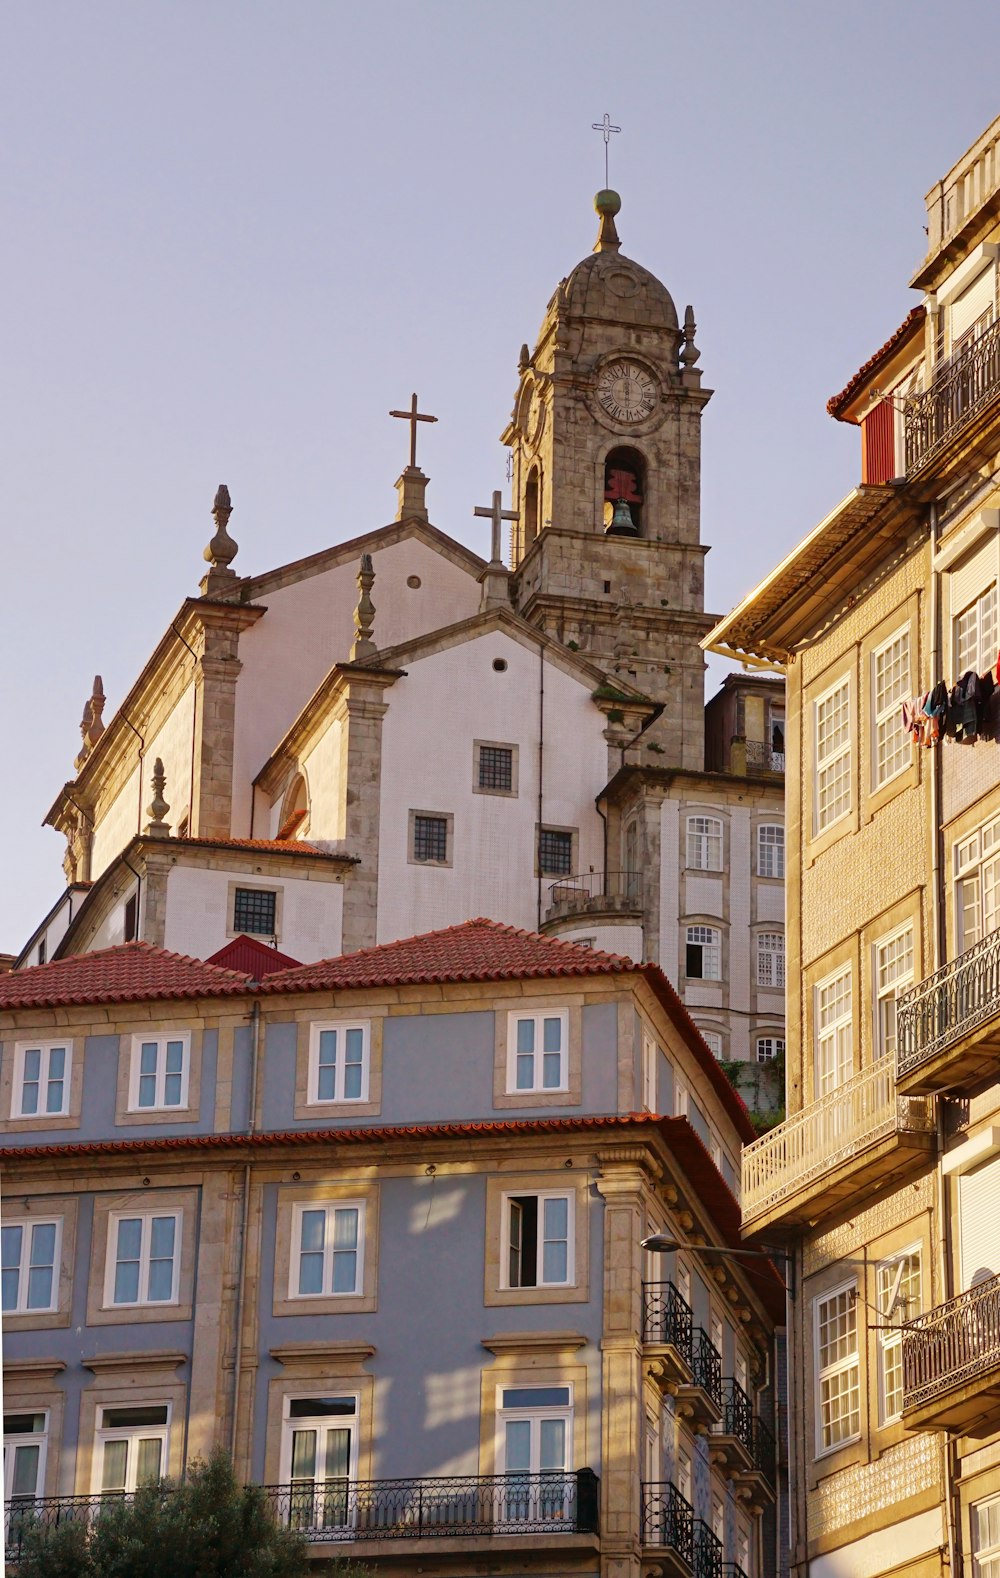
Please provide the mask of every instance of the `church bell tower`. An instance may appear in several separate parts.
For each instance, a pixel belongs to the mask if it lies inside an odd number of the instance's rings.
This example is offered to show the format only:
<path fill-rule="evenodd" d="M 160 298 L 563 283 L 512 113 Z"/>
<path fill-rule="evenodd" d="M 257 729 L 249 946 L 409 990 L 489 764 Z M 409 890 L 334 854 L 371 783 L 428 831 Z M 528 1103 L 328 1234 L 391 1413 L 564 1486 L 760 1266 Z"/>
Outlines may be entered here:
<path fill-rule="evenodd" d="M 646 733 L 659 749 L 659 766 L 703 767 L 703 656 L 698 642 L 713 622 L 703 614 L 704 554 L 700 541 L 700 417 L 711 391 L 702 388 L 692 309 L 687 309 L 682 327 L 669 292 L 651 273 L 622 254 L 615 220 L 622 204 L 617 193 L 603 189 L 595 199 L 600 229 L 594 250 L 556 287 L 533 351 L 522 348 L 513 416 L 501 439 L 512 448 L 514 505 L 520 516 L 511 533 L 514 604 L 525 618 L 606 669 L 612 687 L 616 673 L 663 705 L 663 712 Z"/>

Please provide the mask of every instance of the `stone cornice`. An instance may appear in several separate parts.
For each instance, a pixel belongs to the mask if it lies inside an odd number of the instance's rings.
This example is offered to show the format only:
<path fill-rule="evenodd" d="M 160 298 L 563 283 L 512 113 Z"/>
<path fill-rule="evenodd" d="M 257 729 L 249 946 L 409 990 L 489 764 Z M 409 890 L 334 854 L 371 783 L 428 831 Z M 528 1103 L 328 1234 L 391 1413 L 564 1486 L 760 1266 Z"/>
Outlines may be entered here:
<path fill-rule="evenodd" d="M 131 1350 L 99 1354 L 81 1359 L 81 1365 L 97 1374 L 112 1372 L 144 1370 L 171 1370 L 188 1361 L 188 1354 L 177 1350 Z"/>
<path fill-rule="evenodd" d="M 538 1352 L 553 1353 L 577 1350 L 587 1345 L 588 1340 L 585 1335 L 570 1331 L 525 1331 L 495 1334 L 481 1339 L 481 1345 L 498 1356 L 515 1355 Z"/>
<path fill-rule="evenodd" d="M 286 1367 L 305 1367 L 314 1368 L 318 1363 L 327 1364 L 339 1370 L 361 1373 L 364 1363 L 376 1354 L 375 1344 L 357 1340 L 316 1339 L 288 1343 L 270 1348 L 270 1356 Z"/>

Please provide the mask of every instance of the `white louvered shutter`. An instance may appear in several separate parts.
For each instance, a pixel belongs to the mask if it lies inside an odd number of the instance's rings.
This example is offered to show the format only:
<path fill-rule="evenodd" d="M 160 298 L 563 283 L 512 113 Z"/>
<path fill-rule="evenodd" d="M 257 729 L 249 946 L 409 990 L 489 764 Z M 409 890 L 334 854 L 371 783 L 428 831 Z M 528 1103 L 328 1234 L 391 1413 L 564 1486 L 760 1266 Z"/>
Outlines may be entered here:
<path fill-rule="evenodd" d="M 994 268 L 990 266 L 963 292 L 951 304 L 951 341 L 953 350 L 965 335 L 976 325 L 983 329 L 993 320 L 996 288 L 996 277 Z"/>
<path fill-rule="evenodd" d="M 1000 1155 L 959 1177 L 959 1203 L 962 1291 L 966 1290 L 986 1275 L 1000 1273 Z"/>

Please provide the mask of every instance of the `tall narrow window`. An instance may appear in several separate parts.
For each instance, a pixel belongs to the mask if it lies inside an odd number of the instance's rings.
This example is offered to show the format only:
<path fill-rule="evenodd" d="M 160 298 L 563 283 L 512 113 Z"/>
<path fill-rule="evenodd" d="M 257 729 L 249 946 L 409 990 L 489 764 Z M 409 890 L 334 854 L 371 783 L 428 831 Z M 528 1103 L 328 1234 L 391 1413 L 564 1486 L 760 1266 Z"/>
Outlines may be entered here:
<path fill-rule="evenodd" d="M 509 1487 L 502 1501 L 502 1520 L 511 1525 L 551 1522 L 554 1529 L 565 1527 L 574 1514 L 575 1478 L 569 1471 L 572 1465 L 572 1388 L 568 1385 L 498 1387 L 498 1467 Z"/>
<path fill-rule="evenodd" d="M 956 910 L 959 952 L 964 952 L 1000 926 L 1000 817 L 983 826 L 956 846 L 954 853 L 956 884 Z"/>
<path fill-rule="evenodd" d="M 525 491 L 524 547 L 526 552 L 538 534 L 539 514 L 539 471 L 537 466 L 532 466 L 529 471 Z"/>
<path fill-rule="evenodd" d="M 758 829 L 758 876 L 773 879 L 783 879 L 785 874 L 785 859 L 784 826 L 779 824 L 763 824 Z"/>
<path fill-rule="evenodd" d="M 97 1433 L 97 1451 L 95 1455 L 96 1490 L 111 1492 L 131 1492 L 144 1485 L 157 1483 L 166 1470 L 169 1423 L 169 1405 L 144 1405 L 132 1407 L 107 1407 L 100 1410 L 101 1426 Z"/>
<path fill-rule="evenodd" d="M 902 725 L 902 702 L 910 694 L 909 630 L 905 629 L 898 632 L 872 654 L 873 729 L 872 750 L 872 770 L 873 788 L 878 788 L 892 779 L 908 765 L 912 752 L 909 739 Z"/>
<path fill-rule="evenodd" d="M 817 1456 L 858 1437 L 860 1433 L 860 1379 L 857 1334 L 857 1287 L 852 1284 L 814 1302 L 815 1331 L 817 1420 Z"/>
<path fill-rule="evenodd" d="M 956 679 L 971 669 L 980 674 L 996 663 L 998 639 L 998 608 L 997 587 L 995 583 L 958 614 L 953 623 L 954 670 Z"/>
<path fill-rule="evenodd" d="M 757 985 L 766 988 L 785 988 L 785 941 L 783 933 L 771 932 L 762 932 L 757 935 L 756 944 L 756 967 Z"/>
<path fill-rule="evenodd" d="M 1000 1578 L 1000 1496 L 976 1504 L 971 1509 L 973 1556 L 973 1578 Z"/>
<path fill-rule="evenodd" d="M 719 819 L 701 815 L 687 817 L 687 864 L 688 868 L 712 871 L 721 871 L 723 862 L 723 839 L 722 824 Z"/>
<path fill-rule="evenodd" d="M 290 1526 L 303 1531 L 346 1528 L 354 1519 L 351 1486 L 357 1471 L 358 1400 L 356 1396 L 294 1397 L 286 1399 L 282 1451 L 283 1474 L 290 1486 Z"/>
<path fill-rule="evenodd" d="M 851 970 L 847 969 L 819 984 L 815 992 L 817 1095 L 821 1097 L 845 1083 L 853 1073 L 852 994 Z"/>
<path fill-rule="evenodd" d="M 542 1193 L 507 1197 L 505 1206 L 507 1287 L 512 1288 L 572 1285 L 573 1280 L 572 1226 L 573 1218 L 573 1195 Z"/>
<path fill-rule="evenodd" d="M 48 1413 L 40 1412 L 10 1413 L 4 1414 L 3 1473 L 4 1492 L 9 1504 L 8 1514 L 12 1523 L 17 1513 L 26 1514 L 36 1498 L 44 1494 L 44 1475 L 48 1430 Z"/>
<path fill-rule="evenodd" d="M 721 932 L 712 926 L 694 925 L 686 928 L 686 950 L 685 973 L 688 978 L 718 981 L 722 979 L 721 960 Z"/>
<path fill-rule="evenodd" d="M 815 703 L 816 814 L 816 831 L 822 831 L 851 810 L 851 778 L 850 693 L 849 680 L 845 680 Z"/>
<path fill-rule="evenodd" d="M 874 971 L 876 998 L 876 1043 L 879 1056 L 894 1057 L 896 1050 L 896 1000 L 899 994 L 912 984 L 914 968 L 912 926 L 909 926 L 875 945 Z"/>
<path fill-rule="evenodd" d="M 898 1328 L 905 1322 L 912 1319 L 921 1312 L 921 1278 L 919 1250 L 911 1250 L 880 1263 L 877 1269 L 877 1293 L 881 1329 L 879 1333 L 880 1361 L 880 1419 L 883 1424 L 898 1418 L 902 1413 L 903 1398 L 902 1332 Z"/>

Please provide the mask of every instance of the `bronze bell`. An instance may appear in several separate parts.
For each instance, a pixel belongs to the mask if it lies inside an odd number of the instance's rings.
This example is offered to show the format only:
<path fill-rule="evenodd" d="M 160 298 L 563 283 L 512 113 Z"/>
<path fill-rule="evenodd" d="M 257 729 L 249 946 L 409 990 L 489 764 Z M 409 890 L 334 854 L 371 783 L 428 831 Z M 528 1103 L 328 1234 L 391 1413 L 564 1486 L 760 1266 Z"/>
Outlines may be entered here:
<path fill-rule="evenodd" d="M 606 528 L 606 535 L 619 535 L 638 536 L 638 530 L 633 520 L 629 504 L 623 499 L 618 499 L 615 503 L 611 522 Z"/>

